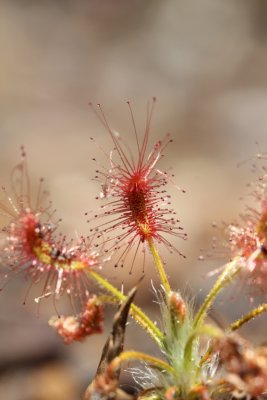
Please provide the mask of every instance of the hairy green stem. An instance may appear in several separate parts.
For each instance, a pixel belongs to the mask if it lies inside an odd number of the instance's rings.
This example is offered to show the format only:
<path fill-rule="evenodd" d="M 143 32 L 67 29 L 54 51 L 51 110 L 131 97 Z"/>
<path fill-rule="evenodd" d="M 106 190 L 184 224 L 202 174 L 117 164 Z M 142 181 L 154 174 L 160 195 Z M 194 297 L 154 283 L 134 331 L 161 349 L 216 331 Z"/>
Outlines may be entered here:
<path fill-rule="evenodd" d="M 161 345 L 164 338 L 163 334 L 150 319 L 141 309 L 134 304 L 131 304 L 130 312 L 132 317 L 136 320 L 136 322 L 140 324 L 143 329 L 146 330 L 157 343 L 157 344 Z M 88 273 L 94 280 L 108 292 L 110 293 L 117 299 L 121 302 L 125 301 L 127 297 L 124 295 L 110 283 L 104 278 L 95 271 L 91 269 Z"/>
<path fill-rule="evenodd" d="M 123 352 L 110 363 L 109 368 L 112 370 L 116 370 L 122 363 L 126 361 L 137 360 L 145 362 L 161 370 L 164 370 L 174 375 L 176 374 L 175 369 L 168 364 L 162 360 L 155 357 L 153 357 L 144 353 L 130 350 L 131 351 L 127 351 Z"/>
<path fill-rule="evenodd" d="M 186 370 L 188 370 L 192 369 L 192 360 L 194 364 L 196 361 L 194 357 L 193 356 L 194 346 L 197 338 L 197 340 L 199 339 L 201 335 L 206 335 L 210 337 L 221 337 L 222 335 L 222 331 L 216 327 L 211 325 L 207 325 L 207 324 L 192 332 L 186 343 L 184 351 L 184 366 Z M 201 364 L 202 359 L 200 360 L 200 366 Z"/>

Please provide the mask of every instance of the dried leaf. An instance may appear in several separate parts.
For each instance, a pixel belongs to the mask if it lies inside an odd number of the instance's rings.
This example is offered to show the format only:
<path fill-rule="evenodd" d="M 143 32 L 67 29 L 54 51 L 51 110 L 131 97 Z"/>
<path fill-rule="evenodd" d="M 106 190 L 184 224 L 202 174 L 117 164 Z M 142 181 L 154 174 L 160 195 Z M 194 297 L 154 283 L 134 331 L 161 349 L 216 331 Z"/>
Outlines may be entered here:
<path fill-rule="evenodd" d="M 121 305 L 114 318 L 112 330 L 106 343 L 103 349 L 99 365 L 98 366 L 96 376 L 103 373 L 106 369 L 110 362 L 116 357 L 123 351 L 125 332 L 127 320 L 131 304 L 134 298 L 137 291 L 136 285 L 129 293 L 125 302 Z"/>
<path fill-rule="evenodd" d="M 88 387 L 84 396 L 84 400 L 91 400 L 96 398 L 99 400 L 131 400 L 134 398 L 122 390 L 118 388 L 118 381 L 121 370 L 113 371 L 111 375 L 108 371 L 108 366 L 112 360 L 118 356 L 123 350 L 126 325 L 131 304 L 137 291 L 137 286 L 135 286 L 129 293 L 126 300 L 122 304 L 114 317 L 112 330 L 104 346 L 99 364 L 98 366 L 96 375 L 93 381 Z"/>

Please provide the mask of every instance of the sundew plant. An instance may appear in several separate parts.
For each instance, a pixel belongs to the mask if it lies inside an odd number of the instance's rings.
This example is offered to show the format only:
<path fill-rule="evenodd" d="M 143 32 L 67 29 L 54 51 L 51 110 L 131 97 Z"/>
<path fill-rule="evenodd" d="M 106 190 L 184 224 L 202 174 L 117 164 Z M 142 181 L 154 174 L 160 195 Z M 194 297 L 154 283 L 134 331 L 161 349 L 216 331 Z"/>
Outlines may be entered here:
<path fill-rule="evenodd" d="M 167 134 L 150 148 L 149 142 L 152 138 L 151 123 L 156 100 L 153 98 L 147 105 L 145 124 L 142 133 L 137 130 L 132 105 L 127 102 L 136 148 L 130 150 L 122 135 L 116 133 L 100 105 L 89 105 L 103 126 L 110 141 L 110 147 L 102 150 L 93 137 L 97 150 L 104 152 L 107 165 L 100 165 L 94 157 L 96 168 L 91 177 L 99 183 L 98 206 L 96 211 L 87 213 L 88 232 L 77 240 L 68 240 L 60 230 L 60 221 L 56 217 L 41 178 L 36 196 L 32 196 L 31 182 L 25 150 L 21 148 L 21 160 L 12 171 L 10 187 L 3 188 L 0 206 L 3 222 L 1 256 L 1 288 L 17 275 L 24 277 L 28 285 L 26 292 L 28 298 L 32 286 L 38 283 L 42 289 L 40 295 L 34 299 L 38 304 L 47 298 L 51 298 L 57 315 L 49 319 L 49 324 L 67 344 L 80 340 L 86 346 L 85 338 L 102 332 L 106 305 L 113 305 L 116 309 L 111 332 L 106 341 L 95 377 L 84 392 L 84 400 L 95 399 L 191 400 L 228 399 L 237 398 L 256 399 L 267 398 L 267 346 L 255 347 L 237 333 L 239 328 L 257 316 L 267 311 L 266 297 L 267 283 L 267 168 L 265 155 L 258 154 L 260 169 L 253 183 L 254 207 L 248 205 L 245 212 L 237 220 L 224 228 L 225 241 L 229 254 L 229 262 L 218 269 L 217 280 L 198 309 L 192 300 L 182 296 L 183 288 L 173 287 L 168 277 L 168 266 L 163 263 L 161 256 L 166 252 L 170 252 L 176 263 L 184 256 L 176 246 L 175 237 L 185 241 L 187 237 L 179 222 L 179 197 L 185 191 L 176 184 L 174 176 L 161 169 L 161 160 L 167 153 L 172 137 Z M 248 290 L 248 296 L 255 296 L 252 309 L 224 329 L 206 320 L 217 297 L 224 289 L 239 280 Z M 135 265 L 142 263 L 140 270 L 144 273 L 148 257 L 153 258 L 159 281 L 151 297 L 155 296 L 159 307 L 160 323 L 156 325 L 133 300 L 141 285 L 132 283 L 131 272 Z M 153 339 L 161 353 L 161 358 L 132 349 L 123 349 L 128 317 L 133 319 L 142 331 Z M 116 266 L 128 268 L 132 290 L 126 295 L 110 282 L 105 266 L 108 259 Z M 135 367 L 129 370 L 137 384 L 135 393 L 127 393 L 120 385 L 120 372 L 128 367 L 130 361 L 135 361 Z M 57 304 L 63 295 L 69 298 L 72 308 L 71 315 L 60 315 Z M 169 185 L 177 186 L 177 196 L 172 200 L 168 190 Z M 262 301 L 255 304 L 261 296 Z"/>

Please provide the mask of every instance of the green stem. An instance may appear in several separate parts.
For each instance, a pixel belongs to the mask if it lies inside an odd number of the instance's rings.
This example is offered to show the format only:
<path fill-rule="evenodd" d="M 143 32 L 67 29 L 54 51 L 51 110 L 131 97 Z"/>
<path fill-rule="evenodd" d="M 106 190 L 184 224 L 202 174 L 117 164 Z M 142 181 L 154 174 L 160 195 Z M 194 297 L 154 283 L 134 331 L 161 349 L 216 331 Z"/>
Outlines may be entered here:
<path fill-rule="evenodd" d="M 192 362 L 196 364 L 196 358 L 193 353 L 194 351 L 195 340 L 200 338 L 201 335 L 206 335 L 210 337 L 221 337 L 222 335 L 222 331 L 216 327 L 211 325 L 206 324 L 201 327 L 193 332 L 189 337 L 186 343 L 184 351 L 184 366 L 186 370 L 190 370 L 192 367 Z M 203 360 L 200 360 L 200 366 L 202 361 Z"/>
<path fill-rule="evenodd" d="M 267 304 L 262 304 L 245 315 L 230 325 L 230 331 L 234 331 L 238 329 L 244 324 L 248 322 L 252 319 L 261 314 L 264 312 L 267 312 Z"/>
<path fill-rule="evenodd" d="M 98 295 L 97 297 L 98 301 L 102 304 L 119 305 L 121 304 L 121 301 L 113 296 L 111 295 Z"/>
<path fill-rule="evenodd" d="M 206 297 L 197 314 L 194 320 L 194 327 L 200 326 L 206 316 L 208 311 L 215 299 L 223 288 L 229 283 L 230 283 L 241 268 L 241 266 L 237 264 L 238 259 L 234 259 L 234 260 L 227 264 L 226 265 L 224 270 L 215 283 L 213 287 L 209 293 Z"/>
<path fill-rule="evenodd" d="M 172 374 L 173 375 L 175 375 L 175 369 L 168 364 L 162 360 L 155 357 L 153 357 L 144 353 L 130 350 L 131 351 L 127 351 L 123 352 L 111 362 L 109 366 L 110 370 L 116 370 L 124 361 L 138 360 L 142 361 L 154 366 L 160 370 L 164 370 Z"/>
<path fill-rule="evenodd" d="M 157 268 L 161 282 L 165 290 L 166 294 L 168 294 L 171 292 L 171 288 L 166 274 L 165 269 L 162 262 L 157 249 L 154 244 L 153 240 L 149 238 L 148 243 L 149 247 L 154 259 L 155 264 Z"/>
<path fill-rule="evenodd" d="M 130 312 L 133 318 L 140 324 L 143 329 L 145 329 L 160 346 L 164 338 L 163 334 L 155 325 L 145 313 L 138 307 L 134 304 L 131 304 L 131 308 Z M 127 297 L 124 295 L 110 283 L 106 279 L 101 276 L 95 271 L 91 269 L 88 272 L 92 278 L 98 282 L 105 290 L 113 295 L 117 299 L 121 302 L 125 301 Z"/>

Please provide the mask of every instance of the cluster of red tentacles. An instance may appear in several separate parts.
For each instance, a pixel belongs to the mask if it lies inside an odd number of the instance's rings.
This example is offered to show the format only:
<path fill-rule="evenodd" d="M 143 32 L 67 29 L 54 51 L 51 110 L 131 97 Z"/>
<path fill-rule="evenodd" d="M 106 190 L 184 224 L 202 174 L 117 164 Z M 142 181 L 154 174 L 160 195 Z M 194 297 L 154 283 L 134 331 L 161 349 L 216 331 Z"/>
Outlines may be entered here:
<path fill-rule="evenodd" d="M 173 141 L 168 133 L 162 141 L 155 142 L 151 152 L 147 154 L 150 129 L 155 99 L 153 99 L 152 104 L 148 104 L 146 123 L 142 142 L 139 138 L 131 106 L 128 102 L 135 137 L 138 156 L 136 161 L 121 138 L 112 130 L 100 105 L 98 105 L 98 111 L 90 104 L 97 116 L 108 132 L 112 140 L 114 148 L 109 158 L 110 164 L 107 170 L 101 171 L 97 169 L 95 179 L 101 181 L 103 190 L 99 197 L 111 199 L 105 205 L 101 206 L 101 212 L 93 218 L 106 220 L 90 230 L 100 236 L 101 234 L 112 235 L 106 239 L 106 243 L 110 242 L 110 246 L 106 251 L 114 251 L 118 254 L 116 264 L 123 266 L 126 258 L 130 251 L 135 248 L 131 269 L 132 269 L 139 246 L 143 244 L 143 252 L 145 253 L 147 244 L 154 242 L 165 245 L 171 251 L 183 255 L 166 237 L 166 233 L 177 237 L 185 239 L 186 235 L 180 225 L 175 212 L 170 206 L 170 195 L 166 193 L 165 186 L 173 179 L 169 174 L 158 169 L 158 164 L 167 145 Z"/>
<path fill-rule="evenodd" d="M 2 279 L 2 288 L 15 274 L 21 274 L 30 281 L 29 288 L 25 296 L 25 300 L 32 285 L 43 282 L 42 291 L 39 297 L 35 299 L 37 303 L 43 298 L 52 296 L 55 303 L 64 293 L 68 295 L 75 311 L 77 303 L 79 308 L 89 299 L 89 278 L 87 273 L 90 268 L 100 265 L 99 254 L 92 247 L 90 242 L 84 238 L 80 238 L 76 243 L 67 240 L 65 236 L 57 233 L 59 221 L 54 222 L 54 213 L 51 209 L 51 203 L 44 207 L 44 201 L 47 193 L 43 188 L 43 179 L 41 179 L 37 192 L 37 197 L 33 196 L 28 172 L 26 155 L 23 149 L 21 162 L 13 169 L 11 179 L 11 187 L 10 194 L 3 188 L 4 197 L 0 204 L 1 213 L 5 220 L 5 224 L 2 230 L 3 234 L 3 247 L 1 255 L 1 262 L 3 274 Z"/>

